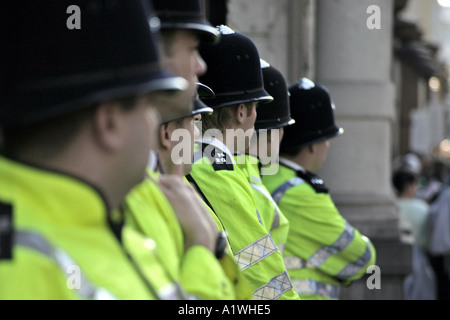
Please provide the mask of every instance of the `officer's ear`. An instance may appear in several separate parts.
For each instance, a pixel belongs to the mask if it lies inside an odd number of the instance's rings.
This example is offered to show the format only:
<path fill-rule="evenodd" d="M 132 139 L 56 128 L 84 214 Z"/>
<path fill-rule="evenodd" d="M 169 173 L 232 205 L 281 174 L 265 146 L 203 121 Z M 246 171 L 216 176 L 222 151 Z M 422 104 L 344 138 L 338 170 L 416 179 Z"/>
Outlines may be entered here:
<path fill-rule="evenodd" d="M 96 141 L 101 148 L 108 151 L 112 151 L 117 150 L 123 146 L 125 140 L 123 134 L 126 125 L 123 119 L 124 112 L 119 103 L 112 101 L 104 102 L 97 106 L 92 119 L 93 131 L 95 134 Z"/>
<path fill-rule="evenodd" d="M 160 146 L 164 149 L 170 149 L 171 145 L 171 135 L 169 125 L 169 123 L 165 123 L 165 124 L 160 125 L 159 130 L 159 136 Z"/>
<path fill-rule="evenodd" d="M 244 103 L 242 103 L 237 106 L 235 116 L 236 114 L 236 119 L 239 125 L 242 125 L 244 122 L 248 114 L 247 107 Z"/>

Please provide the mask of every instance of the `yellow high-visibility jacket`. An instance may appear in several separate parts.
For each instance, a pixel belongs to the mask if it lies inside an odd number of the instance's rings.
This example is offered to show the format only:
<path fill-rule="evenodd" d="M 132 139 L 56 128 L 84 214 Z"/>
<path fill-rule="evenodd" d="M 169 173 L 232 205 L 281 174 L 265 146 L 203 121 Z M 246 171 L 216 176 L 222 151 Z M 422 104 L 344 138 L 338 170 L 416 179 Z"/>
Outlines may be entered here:
<path fill-rule="evenodd" d="M 311 173 L 294 168 L 281 159 L 281 163 L 278 174 L 274 176 L 263 176 L 264 183 L 287 218 L 290 222 L 289 234 L 285 249 L 285 262 L 295 289 L 300 295 L 302 299 L 338 299 L 340 288 L 364 276 L 367 272 L 367 268 L 375 263 L 376 255 L 375 249 L 370 240 L 349 224 L 341 215 L 337 209 L 322 179 Z"/>
<path fill-rule="evenodd" d="M 76 177 L 35 167 L 0 157 L 0 299 L 159 299 L 179 299 L 182 293 L 173 281 L 166 276 L 166 271 L 156 255 L 157 248 L 152 240 L 142 235 L 131 228 L 115 222 L 101 192 L 96 188 Z"/>
<path fill-rule="evenodd" d="M 210 207 L 228 235 L 231 248 L 235 258 L 249 283 L 255 299 L 299 299 L 298 295 L 293 291 L 292 285 L 285 267 L 282 255 L 270 235 L 262 224 L 256 206 L 251 188 L 244 174 L 235 163 L 233 157 L 225 146 L 218 140 L 205 142 L 196 145 L 192 171 L 188 178 L 190 182 L 195 184 L 197 190 L 205 201 Z"/>
<path fill-rule="evenodd" d="M 226 255 L 219 260 L 221 265 L 222 265 L 223 269 L 230 281 L 234 286 L 235 296 L 235 300 L 249 300 L 254 299 L 252 291 L 247 280 L 241 271 L 238 264 L 234 259 L 233 253 L 231 247 L 228 236 L 227 237 L 227 242 Z M 217 227 L 220 232 L 225 232 L 224 228 L 220 221 L 209 206 L 205 203 L 203 198 L 197 193 L 199 198 L 212 218 Z M 188 180 L 185 178 L 186 183 L 190 184 Z"/>
<path fill-rule="evenodd" d="M 149 176 L 126 197 L 125 213 L 127 224 L 155 241 L 158 247 L 158 256 L 167 269 L 169 277 L 181 285 L 184 291 L 192 298 L 215 300 L 228 300 L 249 298 L 248 293 L 239 278 L 238 270 L 235 264 L 228 263 L 226 257 L 220 261 L 206 248 L 202 246 L 193 246 L 185 252 L 184 245 L 183 232 L 171 205 L 155 182 L 159 179 L 159 174 L 148 168 L 147 172 Z"/>
<path fill-rule="evenodd" d="M 235 160 L 238 166 L 245 175 L 252 188 L 253 193 L 257 207 L 262 223 L 266 229 L 271 235 L 275 243 L 281 252 L 283 253 L 289 230 L 289 222 L 273 199 L 270 193 L 262 182 L 260 170 L 260 163 L 258 157 L 246 154 L 235 154 Z"/>

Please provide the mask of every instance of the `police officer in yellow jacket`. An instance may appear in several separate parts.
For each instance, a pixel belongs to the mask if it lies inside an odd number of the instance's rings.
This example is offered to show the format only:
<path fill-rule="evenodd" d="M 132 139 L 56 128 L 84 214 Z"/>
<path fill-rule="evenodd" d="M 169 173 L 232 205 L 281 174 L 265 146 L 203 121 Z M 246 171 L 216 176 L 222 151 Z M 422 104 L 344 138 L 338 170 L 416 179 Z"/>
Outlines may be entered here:
<path fill-rule="evenodd" d="M 198 77 L 206 71 L 206 65 L 198 51 L 198 47 L 202 42 L 211 43 L 215 43 L 220 40 L 220 35 L 216 29 L 212 26 L 206 18 L 204 8 L 204 0 L 146 0 L 152 4 L 161 23 L 160 34 L 160 44 L 162 55 L 162 64 L 168 71 L 178 76 L 185 78 L 189 83 L 189 87 L 183 95 L 178 95 L 178 101 L 169 107 L 162 103 L 159 109 L 163 123 L 164 122 L 182 117 L 188 114 L 193 108 L 192 103 L 187 105 L 182 101 L 192 97 L 197 93 L 197 87 Z"/>
<path fill-rule="evenodd" d="M 181 293 L 167 275 L 157 256 L 154 241 L 125 225 L 121 216 L 113 214 L 131 188 L 143 179 L 150 149 L 153 145 L 159 119 L 148 99 L 155 91 L 179 90 L 187 87 L 186 80 L 171 76 L 159 68 L 159 60 L 154 31 L 146 18 L 153 13 L 140 1 L 118 1 L 107 7 L 92 7 L 90 1 L 78 1 L 76 6 L 70 1 L 60 0 L 43 3 L 36 1 L 4 2 L 0 4 L 0 25 L 2 43 L 0 109 L 0 120 L 4 141 L 0 163 L 0 299 L 134 299 L 181 298 Z M 112 33 L 115 41 L 107 41 Z"/>
<path fill-rule="evenodd" d="M 266 102 L 274 99 L 264 90 L 259 55 L 255 45 L 249 38 L 232 30 L 225 26 L 220 26 L 221 40 L 217 45 L 201 45 L 200 52 L 209 67 L 207 73 L 200 77 L 200 81 L 214 90 L 216 98 L 203 101 L 214 109 L 213 113 L 202 117 L 202 128 L 203 138 L 196 147 L 193 168 L 188 180 L 196 186 L 197 190 L 227 232 L 233 254 L 250 285 L 255 299 L 298 299 L 298 295 L 294 292 L 281 255 L 270 234 L 261 223 L 261 219 L 257 210 L 251 187 L 245 175 L 237 165 L 233 157 L 234 152 L 245 151 L 248 141 L 243 135 L 251 136 L 256 118 L 256 107 L 259 102 Z M 242 141 L 233 144 L 237 139 Z"/>
<path fill-rule="evenodd" d="M 240 295 L 239 291 L 238 270 L 231 264 L 224 265 L 222 260 L 217 259 L 225 248 L 223 240 L 207 211 L 190 186 L 183 179 L 183 173 L 178 170 L 178 166 L 189 168 L 187 164 L 175 165 L 172 161 L 172 150 L 177 144 L 172 134 L 182 132 L 181 145 L 188 145 L 185 156 L 191 164 L 190 150 L 192 143 L 190 139 L 193 135 L 193 121 L 203 113 L 212 110 L 197 102 L 192 113 L 193 94 L 188 93 L 176 97 L 160 95 L 154 101 L 163 118 L 159 130 L 158 162 L 157 167 L 150 163 L 147 172 L 147 178 L 128 195 L 124 206 L 128 224 L 143 234 L 152 238 L 160 249 L 158 255 L 166 267 L 168 275 L 182 286 L 187 298 L 214 299 L 234 299 L 247 297 L 248 294 Z M 215 42 L 218 37 L 218 31 L 210 25 L 204 16 L 202 0 L 181 0 L 165 1 L 154 0 L 153 4 L 161 22 L 161 36 L 164 55 L 164 65 L 172 72 L 187 79 L 191 85 L 196 85 L 197 75 L 205 71 L 205 64 L 196 49 L 200 41 Z"/>
<path fill-rule="evenodd" d="M 271 234 L 274 242 L 282 253 L 288 236 L 289 228 L 289 222 L 273 199 L 270 193 L 262 182 L 261 175 L 261 171 L 263 168 L 266 174 L 275 174 L 278 169 L 279 145 L 283 136 L 284 131 L 284 127 L 292 125 L 296 122 L 290 115 L 290 110 L 287 84 L 281 72 L 271 65 L 266 61 L 261 59 L 261 65 L 265 89 L 274 99 L 273 101 L 259 106 L 255 126 L 256 138 L 250 146 L 249 150 L 244 154 L 234 155 L 238 165 L 246 174 L 253 191 L 258 211 L 261 217 L 262 223 Z"/>
<path fill-rule="evenodd" d="M 225 255 L 226 245 L 226 238 L 218 238 L 224 243 L 212 243 L 218 246 L 213 248 L 210 252 L 198 245 L 190 247 L 189 230 L 183 232 L 181 225 L 190 225 L 191 233 L 202 238 L 206 238 L 205 231 L 214 230 L 217 238 L 218 228 L 210 224 L 215 220 L 207 213 L 208 208 L 195 193 L 187 181 L 179 180 L 175 187 L 178 192 L 175 196 L 171 195 L 161 182 L 168 175 L 160 175 L 161 172 L 177 173 L 181 176 L 190 172 L 192 164 L 192 153 L 195 128 L 194 121 L 201 119 L 201 114 L 214 111 L 196 98 L 194 104 L 194 110 L 186 116 L 164 122 L 159 126 L 160 145 L 158 149 L 158 162 L 156 172 L 148 171 L 148 176 L 142 185 L 134 189 L 127 198 L 126 209 L 129 224 L 141 232 L 153 238 L 161 250 L 161 259 L 167 267 L 172 278 L 178 279 L 185 292 L 192 297 L 217 300 L 246 299 L 251 298 L 251 293 L 234 260 L 229 261 L 230 257 Z M 183 211 L 181 216 L 175 214 L 175 210 L 179 211 L 187 205 L 179 203 L 183 194 L 188 194 L 191 201 L 196 198 L 198 207 L 187 212 Z M 208 92 L 209 88 L 199 83 L 200 92 Z M 174 152 L 175 147 L 180 147 L 181 156 Z M 180 133 L 179 139 L 174 137 Z M 205 225 L 202 230 L 200 225 Z M 187 155 L 187 159 L 182 158 Z"/>
<path fill-rule="evenodd" d="M 292 116 L 296 119 L 296 124 L 286 129 L 281 145 L 280 167 L 277 175 L 267 175 L 262 177 L 264 183 L 290 222 L 290 230 L 285 249 L 285 261 L 295 289 L 303 299 L 338 299 L 341 286 L 349 284 L 365 275 L 368 267 L 375 263 L 375 250 L 370 240 L 349 224 L 340 214 L 335 205 L 323 180 L 316 175 L 326 158 L 329 140 L 342 134 L 344 130 L 336 126 L 334 119 L 334 105 L 328 92 L 324 87 L 313 83 L 310 79 L 303 78 L 289 89 Z"/>

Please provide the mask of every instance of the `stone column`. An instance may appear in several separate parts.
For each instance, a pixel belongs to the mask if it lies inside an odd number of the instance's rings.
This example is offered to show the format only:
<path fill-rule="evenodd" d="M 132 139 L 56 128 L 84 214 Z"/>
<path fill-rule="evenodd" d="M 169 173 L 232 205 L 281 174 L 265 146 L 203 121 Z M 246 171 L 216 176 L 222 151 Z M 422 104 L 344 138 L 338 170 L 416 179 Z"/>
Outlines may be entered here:
<path fill-rule="evenodd" d="M 311 0 L 228 0 L 228 25 L 236 30 L 250 37 L 256 44 L 262 58 L 266 60 L 282 72 L 289 84 L 293 83 L 301 77 L 305 76 L 313 78 L 315 70 L 315 8 L 316 0 Z"/>
<path fill-rule="evenodd" d="M 286 74 L 289 68 L 287 64 L 288 50 L 287 51 L 289 37 L 288 28 L 289 4 L 290 0 L 281 0 L 277 1 L 269 0 L 228 0 L 228 25 L 237 31 L 251 38 L 255 43 L 262 59 L 266 60 L 272 64 L 284 74 Z"/>
<path fill-rule="evenodd" d="M 393 141 L 393 126 L 395 115 L 395 88 L 391 80 L 392 48 L 393 0 L 228 0 L 228 25 L 247 35 L 255 41 L 262 57 L 282 71 L 290 84 L 305 76 L 322 83 L 330 89 L 337 108 L 337 123 L 346 129 L 344 135 L 332 141 L 327 162 L 320 174 L 326 181 L 339 208 L 348 221 L 375 243 L 378 255 L 377 263 L 382 273 L 382 290 L 369 291 L 363 279 L 344 292 L 343 299 L 401 299 L 403 278 L 410 268 L 410 252 L 399 241 L 398 226 L 398 214 L 390 181 Z M 371 15 L 366 10 L 373 5 L 379 7 L 381 18 L 379 29 L 369 30 L 366 24 Z M 378 21 L 370 21 L 374 26 Z"/>
<path fill-rule="evenodd" d="M 392 142 L 392 126 L 395 115 L 395 88 L 391 80 L 392 64 L 392 50 L 393 0 L 317 0 L 317 56 L 316 81 L 326 86 L 330 91 L 336 105 L 337 123 L 345 129 L 344 135 L 331 141 L 328 159 L 320 173 L 329 187 L 340 211 L 356 228 L 371 239 L 376 246 L 378 255 L 377 264 L 381 268 L 382 279 L 390 279 L 385 285 L 386 290 L 368 291 L 365 282 L 360 282 L 360 287 L 348 293 L 348 297 L 361 298 L 402 298 L 402 278 L 409 265 L 408 251 L 399 243 L 398 224 L 398 212 L 394 202 L 394 195 L 391 184 Z M 381 20 L 377 27 L 377 23 L 375 13 L 378 12 Z M 398 260 L 399 255 L 405 255 L 405 259 Z M 368 11 L 371 6 L 379 11 Z"/>

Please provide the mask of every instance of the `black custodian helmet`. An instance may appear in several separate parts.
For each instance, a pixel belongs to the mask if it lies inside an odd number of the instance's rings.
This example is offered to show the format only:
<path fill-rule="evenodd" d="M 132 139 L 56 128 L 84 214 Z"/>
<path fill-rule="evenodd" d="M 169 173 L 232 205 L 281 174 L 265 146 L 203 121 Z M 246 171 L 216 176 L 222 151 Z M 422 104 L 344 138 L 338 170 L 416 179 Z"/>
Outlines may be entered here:
<path fill-rule="evenodd" d="M 264 86 L 265 90 L 275 99 L 273 101 L 260 106 L 257 111 L 257 118 L 255 124 L 255 128 L 257 131 L 262 130 L 268 130 L 277 129 L 295 124 L 295 120 L 291 118 L 289 97 L 289 93 L 285 79 L 280 71 L 265 61 L 261 59 L 261 66 L 263 74 Z"/>
<path fill-rule="evenodd" d="M 25 126 L 85 108 L 105 100 L 122 98 L 164 90 L 185 90 L 188 82 L 182 78 L 172 76 L 161 69 L 155 36 L 159 23 L 148 3 L 137 0 L 119 0 L 112 2 L 93 0 L 76 0 L 77 6 L 72 6 L 74 1 L 62 0 L 40 2 L 42 1 L 2 1 L 0 5 L 1 52 L 0 67 L 0 125 L 6 128 Z M 77 7 L 80 15 L 79 29 L 71 29 L 69 22 L 72 12 L 69 7 Z"/>
<path fill-rule="evenodd" d="M 217 42 L 220 37 L 219 31 L 209 23 L 206 18 L 204 8 L 204 0 L 151 0 L 155 9 L 157 15 L 161 21 L 161 29 L 165 30 L 178 29 L 192 30 L 198 33 L 204 41 L 213 42 Z"/>
<path fill-rule="evenodd" d="M 201 99 L 213 99 L 215 95 L 212 89 L 205 85 L 197 81 L 197 89 L 195 94 L 193 98 L 193 108 L 191 112 L 185 114 L 173 119 L 163 121 L 159 124 L 165 124 L 174 121 L 194 116 L 199 114 L 212 113 L 214 110 L 206 105 Z"/>
<path fill-rule="evenodd" d="M 199 49 L 200 53 L 208 67 L 206 74 L 200 77 L 200 81 L 214 90 L 216 98 L 212 99 L 204 100 L 208 105 L 214 109 L 252 101 L 269 102 L 274 99 L 265 91 L 263 80 L 259 54 L 255 45 L 252 40 L 244 35 L 234 31 L 230 28 L 224 25 L 217 27 L 221 35 L 221 39 L 219 43 L 214 45 L 210 44 L 202 44 Z"/>
<path fill-rule="evenodd" d="M 336 125 L 334 114 L 335 107 L 328 90 L 324 87 L 313 82 L 306 78 L 304 78 L 289 88 L 290 96 L 291 116 L 296 119 L 296 124 L 285 129 L 284 136 L 280 148 L 280 153 L 294 152 L 300 149 L 304 146 L 330 139 L 343 134 L 344 130 Z"/>

